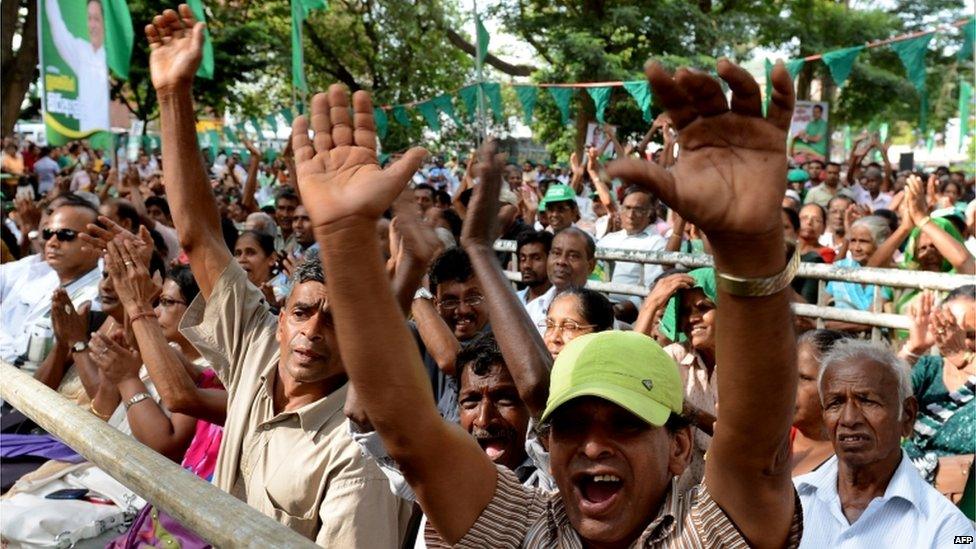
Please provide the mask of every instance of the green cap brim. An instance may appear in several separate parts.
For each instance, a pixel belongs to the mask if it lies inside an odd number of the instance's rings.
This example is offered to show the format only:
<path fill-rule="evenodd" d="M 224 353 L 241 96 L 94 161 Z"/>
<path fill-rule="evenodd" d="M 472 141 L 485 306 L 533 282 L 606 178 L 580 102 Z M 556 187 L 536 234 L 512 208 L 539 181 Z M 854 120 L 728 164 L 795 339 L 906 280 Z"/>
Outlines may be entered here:
<path fill-rule="evenodd" d="M 658 426 L 664 426 L 672 412 L 668 407 L 649 397 L 647 393 L 637 393 L 621 387 L 610 385 L 599 380 L 593 380 L 575 385 L 550 400 L 540 419 L 541 422 L 545 422 L 555 410 L 564 404 L 578 397 L 589 396 L 601 398 L 622 407 L 651 425 Z"/>

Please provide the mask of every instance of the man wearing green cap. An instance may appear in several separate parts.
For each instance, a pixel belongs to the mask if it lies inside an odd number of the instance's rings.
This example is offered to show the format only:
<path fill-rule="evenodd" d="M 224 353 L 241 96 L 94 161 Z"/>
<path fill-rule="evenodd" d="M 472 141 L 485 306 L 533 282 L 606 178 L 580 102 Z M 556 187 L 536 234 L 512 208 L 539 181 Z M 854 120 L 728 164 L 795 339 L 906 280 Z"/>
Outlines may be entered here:
<path fill-rule="evenodd" d="M 544 196 L 543 201 L 549 224 L 549 230 L 555 234 L 563 229 L 574 225 L 580 218 L 580 213 L 576 198 L 576 193 L 570 186 L 562 184 L 554 184 L 549 186 Z"/>
<path fill-rule="evenodd" d="M 746 71 L 722 58 L 716 69 L 732 90 L 731 109 L 720 84 L 707 75 L 682 69 L 673 78 L 659 64 L 648 64 L 647 73 L 656 99 L 663 105 L 679 133 L 680 154 L 671 171 L 638 159 L 621 159 L 607 166 L 608 174 L 647 188 L 706 233 L 712 246 L 720 307 L 716 314 L 716 354 L 724 372 L 718 381 L 721 406 L 702 484 L 682 495 L 671 488 L 688 461 L 692 441 L 678 414 L 683 407 L 679 375 L 667 355 L 645 335 L 609 332 L 577 338 L 562 350 L 553 369 L 546 410 L 551 467 L 559 492 L 544 492 L 522 486 L 509 471 L 495 466 L 469 434 L 438 416 L 417 349 L 391 292 L 374 231 L 375 221 L 404 188 L 423 153 L 417 150 L 383 171 L 376 164 L 371 101 L 366 91 L 355 92 L 351 117 L 347 92 L 338 84 L 313 100 L 314 147 L 306 117 L 296 119 L 293 130 L 299 181 L 321 250 L 327 279 L 345 291 L 329 295 L 330 312 L 347 375 L 389 453 L 401 467 L 429 521 L 426 537 L 428 547 L 540 547 L 717 546 L 796 547 L 802 528 L 801 510 L 790 478 L 789 441 L 797 378 L 792 320 L 786 287 L 797 270 L 796 254 L 788 262 L 780 209 L 786 181 L 786 136 L 794 101 L 792 81 L 782 61 L 772 70 L 773 92 L 766 118 L 762 118 L 760 87 Z M 503 161 L 490 141 L 483 150 L 479 170 Z"/>

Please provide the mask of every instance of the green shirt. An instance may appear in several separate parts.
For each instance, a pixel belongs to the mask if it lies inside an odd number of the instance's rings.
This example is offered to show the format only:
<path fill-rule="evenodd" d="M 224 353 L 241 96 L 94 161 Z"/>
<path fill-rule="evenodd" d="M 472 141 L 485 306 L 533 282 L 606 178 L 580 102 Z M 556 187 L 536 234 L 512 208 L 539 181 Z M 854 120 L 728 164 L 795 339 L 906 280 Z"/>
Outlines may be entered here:
<path fill-rule="evenodd" d="M 826 156 L 828 146 L 827 131 L 827 125 L 825 120 L 821 119 L 815 119 L 808 123 L 805 129 L 805 133 L 809 136 L 818 136 L 820 139 L 816 142 L 809 142 L 801 140 L 804 143 L 817 153 Z"/>

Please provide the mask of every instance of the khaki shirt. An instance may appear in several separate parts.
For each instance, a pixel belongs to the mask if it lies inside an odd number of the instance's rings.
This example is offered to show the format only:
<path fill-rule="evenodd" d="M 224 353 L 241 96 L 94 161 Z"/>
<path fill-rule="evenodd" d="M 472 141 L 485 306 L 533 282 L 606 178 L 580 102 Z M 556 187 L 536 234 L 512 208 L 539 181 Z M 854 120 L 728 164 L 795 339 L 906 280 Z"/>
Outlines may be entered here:
<path fill-rule="evenodd" d="M 208 302 L 200 294 L 186 311 L 180 330 L 211 363 L 228 391 L 228 410 L 213 484 L 243 500 L 256 509 L 323 546 L 383 548 L 400 546 L 412 511 L 408 503 L 393 496 L 386 478 L 373 462 L 363 456 L 349 434 L 342 411 L 348 388 L 347 384 L 328 396 L 298 409 L 275 414 L 273 406 L 274 386 L 279 359 L 279 347 L 275 337 L 278 318 L 269 313 L 260 291 L 247 281 L 245 272 L 232 260 L 217 282 Z"/>

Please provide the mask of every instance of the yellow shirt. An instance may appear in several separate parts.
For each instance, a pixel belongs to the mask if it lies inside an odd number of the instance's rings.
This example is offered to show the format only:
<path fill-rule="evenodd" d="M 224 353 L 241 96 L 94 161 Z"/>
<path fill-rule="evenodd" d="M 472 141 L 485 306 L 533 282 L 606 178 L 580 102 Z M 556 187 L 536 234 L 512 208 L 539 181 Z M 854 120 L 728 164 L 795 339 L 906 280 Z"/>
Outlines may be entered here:
<path fill-rule="evenodd" d="M 381 548 L 401 545 L 412 509 L 409 503 L 394 496 L 384 475 L 374 462 L 364 457 L 350 435 L 342 412 L 348 384 L 326 397 L 298 409 L 275 414 L 272 400 L 280 349 L 275 338 L 278 318 L 269 312 L 260 291 L 247 281 L 246 273 L 232 260 L 220 277 L 208 302 L 200 294 L 185 313 L 180 330 L 211 363 L 228 391 L 228 410 L 213 484 L 247 502 L 251 506 L 323 546 Z"/>

